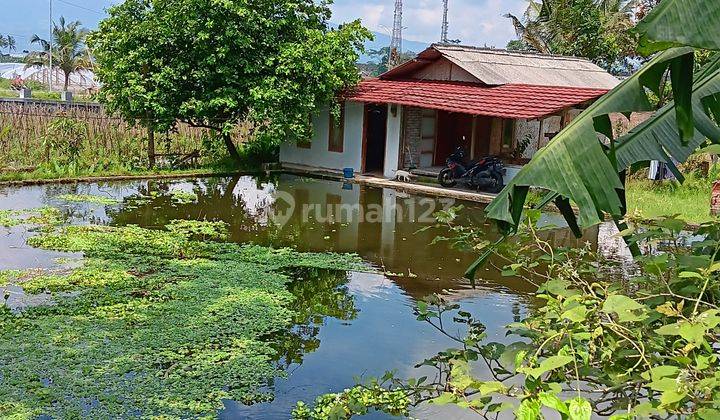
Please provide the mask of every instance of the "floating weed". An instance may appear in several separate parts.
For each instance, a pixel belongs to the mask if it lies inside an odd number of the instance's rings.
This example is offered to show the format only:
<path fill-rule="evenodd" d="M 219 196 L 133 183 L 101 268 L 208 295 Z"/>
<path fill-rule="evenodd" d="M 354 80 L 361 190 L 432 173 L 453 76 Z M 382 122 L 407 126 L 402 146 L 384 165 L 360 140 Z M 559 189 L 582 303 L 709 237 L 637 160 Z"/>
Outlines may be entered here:
<path fill-rule="evenodd" d="M 108 205 L 118 204 L 120 202 L 118 200 L 103 196 L 96 195 L 82 194 L 64 194 L 56 197 L 57 199 L 69 202 L 78 202 L 95 204 Z"/>
<path fill-rule="evenodd" d="M 21 222 L 18 218 L 18 212 L 11 210 L 0 210 L 0 226 L 8 228 L 9 227 L 18 226 Z"/>
<path fill-rule="evenodd" d="M 55 227 L 63 223 L 64 219 L 61 211 L 56 208 L 47 206 L 41 208 L 26 210 L 0 210 L 0 226 L 7 228 L 22 225 L 33 225 L 43 230 L 51 230 Z"/>
<path fill-rule="evenodd" d="M 278 333 L 287 334 L 293 321 L 304 313 L 288 289 L 291 280 L 286 273 L 296 272 L 298 268 L 347 270 L 366 268 L 356 255 L 304 254 L 293 250 L 208 241 L 222 238 L 227 229 L 222 223 L 175 221 L 160 232 L 139 227 L 68 226 L 45 231 L 28 239 L 33 246 L 62 251 L 84 252 L 84 265 L 64 273 L 46 273 L 23 280 L 21 284 L 27 293 L 53 292 L 55 305 L 31 307 L 14 316 L 6 307 L 0 310 L 0 417 L 30 418 L 45 414 L 57 419 L 81 416 L 99 418 L 136 417 L 214 417 L 224 398 L 246 402 L 268 397 L 258 391 L 280 372 L 273 359 L 278 350 L 267 340 Z M 11 282 L 18 278 L 6 273 L 0 279 Z"/>
<path fill-rule="evenodd" d="M 197 202 L 198 198 L 197 194 L 193 192 L 188 192 L 180 190 L 172 190 L 170 193 L 173 203 L 178 204 L 188 204 L 192 203 Z"/>
<path fill-rule="evenodd" d="M 228 235 L 228 224 L 224 222 L 215 222 L 191 220 L 173 220 L 165 227 L 169 232 L 184 236 L 188 238 L 201 240 L 218 239 L 216 240 L 227 239 Z"/>

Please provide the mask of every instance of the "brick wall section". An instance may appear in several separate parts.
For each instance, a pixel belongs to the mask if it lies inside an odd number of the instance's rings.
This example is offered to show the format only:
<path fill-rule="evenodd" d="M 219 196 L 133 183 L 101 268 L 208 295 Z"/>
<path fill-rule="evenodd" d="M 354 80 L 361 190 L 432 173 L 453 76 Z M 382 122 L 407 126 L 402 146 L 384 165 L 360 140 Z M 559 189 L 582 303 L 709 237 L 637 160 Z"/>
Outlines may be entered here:
<path fill-rule="evenodd" d="M 404 126 L 403 139 L 404 149 L 402 153 L 403 168 L 407 169 L 411 166 L 418 167 L 420 159 L 421 135 L 422 113 L 422 108 L 416 107 L 404 107 Z"/>

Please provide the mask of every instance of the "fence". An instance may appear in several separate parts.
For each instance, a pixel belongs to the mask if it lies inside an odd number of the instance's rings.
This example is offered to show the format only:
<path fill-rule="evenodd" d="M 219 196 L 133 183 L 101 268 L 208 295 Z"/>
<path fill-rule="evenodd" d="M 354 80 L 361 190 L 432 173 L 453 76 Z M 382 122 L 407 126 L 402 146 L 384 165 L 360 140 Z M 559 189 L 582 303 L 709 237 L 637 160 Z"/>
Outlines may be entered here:
<path fill-rule="evenodd" d="M 119 117 L 108 115 L 99 104 L 87 103 L 67 103 L 51 101 L 29 100 L 8 100 L 0 99 L 0 167 L 15 167 L 36 166 L 46 162 L 51 158 L 49 151 L 48 140 L 51 135 L 51 123 L 59 119 L 71 119 L 79 125 L 83 134 L 80 156 L 90 164 L 115 161 L 128 163 L 132 159 L 139 165 L 147 159 L 146 131 L 141 127 L 129 125 Z M 178 124 L 174 131 L 156 135 L 156 152 L 160 154 L 167 153 L 184 154 L 203 149 L 211 135 L 209 129 L 192 127 L 186 124 Z M 242 142 L 249 136 L 249 130 L 238 129 L 234 136 L 235 142 Z"/>

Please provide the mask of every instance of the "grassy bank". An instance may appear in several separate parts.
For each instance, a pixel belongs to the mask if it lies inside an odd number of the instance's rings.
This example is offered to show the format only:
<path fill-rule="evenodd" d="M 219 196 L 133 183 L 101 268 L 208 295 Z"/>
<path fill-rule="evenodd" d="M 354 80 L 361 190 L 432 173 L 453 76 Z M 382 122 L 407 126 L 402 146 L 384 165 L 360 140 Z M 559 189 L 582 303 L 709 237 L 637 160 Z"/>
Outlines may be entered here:
<path fill-rule="evenodd" d="M 710 205 L 713 174 L 708 177 L 700 177 L 694 174 L 690 174 L 682 185 L 674 181 L 663 181 L 659 182 L 642 179 L 632 179 L 627 182 L 627 197 L 629 213 L 637 212 L 644 217 L 650 218 L 680 214 L 684 220 L 693 223 L 700 223 L 715 219 L 710 214 Z"/>
<path fill-rule="evenodd" d="M 35 306 L 18 313 L 0 306 L 0 418 L 34 418 L 42 414 L 57 418 L 121 418 L 125 417 L 214 418 L 224 399 L 255 402 L 269 397 L 260 388 L 280 372 L 277 360 L 282 357 L 283 347 L 273 346 L 271 336 L 286 334 L 298 316 L 308 316 L 296 306 L 291 284 L 296 269 L 350 269 L 362 267 L 356 256 L 329 254 L 309 254 L 222 242 L 227 233 L 224 223 L 175 221 L 161 231 L 134 227 L 79 226 L 61 227 L 60 212 L 48 209 L 28 212 L 5 212 L 0 219 L 7 225 L 35 222 L 43 233 L 30 239 L 32 247 L 84 253 L 81 267 L 49 272 L 0 272 L 0 282 L 17 284 L 30 294 L 50 293 L 55 304 Z M 320 302 L 304 303 L 316 312 Z"/>

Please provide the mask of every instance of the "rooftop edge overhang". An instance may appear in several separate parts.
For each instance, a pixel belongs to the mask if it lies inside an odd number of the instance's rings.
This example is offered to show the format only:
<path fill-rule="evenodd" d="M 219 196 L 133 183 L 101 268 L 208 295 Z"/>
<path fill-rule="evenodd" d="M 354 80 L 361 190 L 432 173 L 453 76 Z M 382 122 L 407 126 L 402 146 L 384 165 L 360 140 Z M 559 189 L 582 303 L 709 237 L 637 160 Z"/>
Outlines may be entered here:
<path fill-rule="evenodd" d="M 543 118 L 557 113 L 565 109 L 584 105 L 607 93 L 608 89 L 543 86 L 514 84 L 497 86 L 490 86 L 472 83 L 410 80 L 393 80 L 369 79 L 361 82 L 355 90 L 345 95 L 344 100 L 367 103 L 394 104 L 483 116 L 513 119 L 525 119 L 530 120 Z"/>

